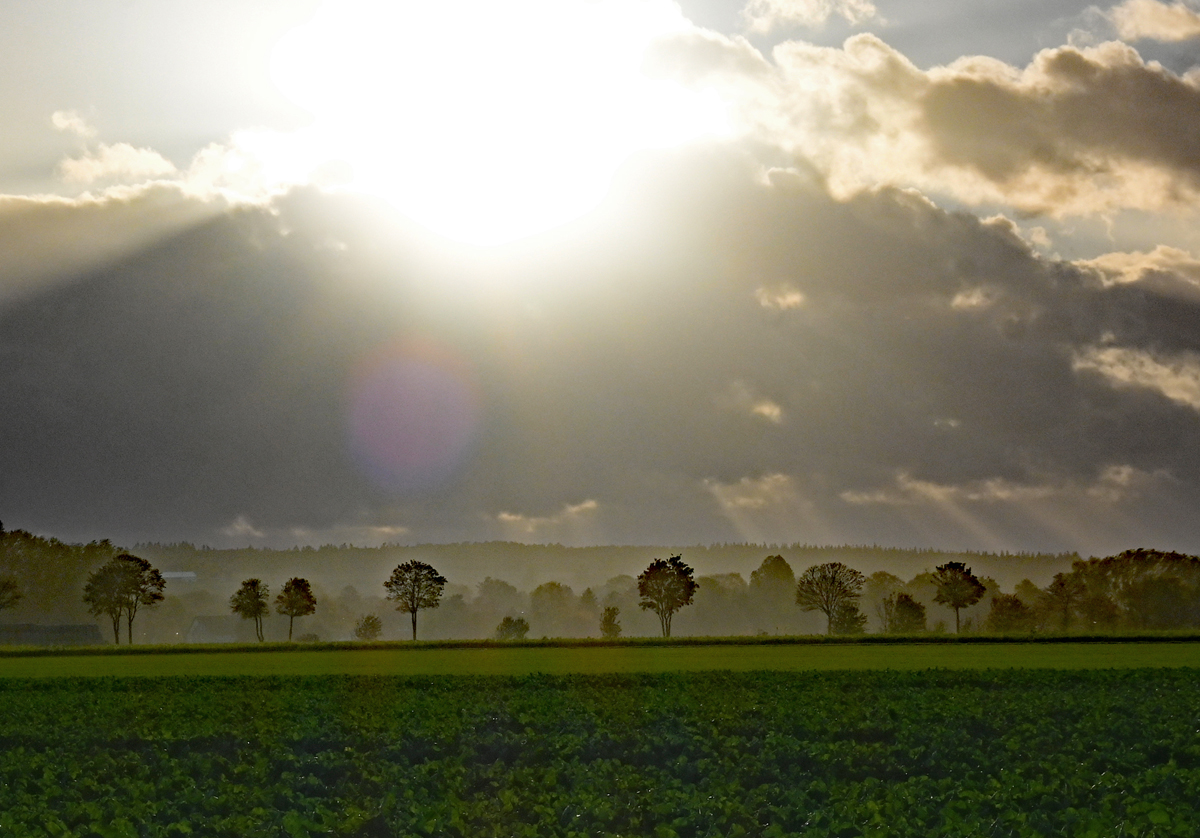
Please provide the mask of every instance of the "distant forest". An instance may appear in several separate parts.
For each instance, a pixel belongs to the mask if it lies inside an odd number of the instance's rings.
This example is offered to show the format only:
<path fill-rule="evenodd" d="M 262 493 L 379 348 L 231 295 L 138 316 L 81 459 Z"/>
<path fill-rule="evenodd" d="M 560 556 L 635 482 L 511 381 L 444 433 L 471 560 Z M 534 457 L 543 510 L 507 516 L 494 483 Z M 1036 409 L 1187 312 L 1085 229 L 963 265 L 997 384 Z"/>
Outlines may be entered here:
<path fill-rule="evenodd" d="M 448 580 L 440 606 L 420 613 L 421 639 L 491 638 L 504 617 L 525 619 L 531 637 L 599 637 L 600 616 L 606 607 L 618 607 L 621 636 L 655 636 L 659 630 L 657 616 L 640 608 L 635 579 L 653 559 L 679 555 L 694 569 L 700 586 L 691 605 L 681 609 L 674 621 L 673 636 L 700 636 L 817 634 L 826 631 L 826 616 L 796 606 L 793 580 L 811 566 L 839 561 L 868 577 L 859 602 L 869 632 L 884 628 L 883 600 L 905 591 L 926 608 L 928 630 L 954 630 L 954 611 L 937 603 L 929 581 L 934 568 L 947 562 L 967 563 L 987 587 L 987 596 L 960 613 L 965 631 L 985 628 L 993 596 L 1023 589 L 1032 609 L 1034 594 L 1082 561 L 1077 554 L 1001 554 L 859 546 L 732 544 L 672 547 L 577 547 L 491 542 L 365 548 L 346 545 L 285 549 L 214 549 L 186 544 L 136 544 L 128 551 L 149 561 L 166 576 L 165 601 L 140 613 L 134 627 L 135 643 L 253 641 L 253 624 L 230 613 L 229 599 L 245 578 L 262 578 L 274 596 L 290 577 L 309 579 L 317 601 L 315 614 L 295 620 L 296 636 L 326 640 L 351 640 L 356 622 L 371 614 L 381 619 L 383 640 L 408 637 L 407 618 L 384 599 L 383 583 L 395 567 L 412 559 L 430 564 Z M 89 614 L 80 597 L 89 573 L 124 550 L 106 541 L 75 546 L 18 530 L 0 533 L 0 577 L 15 578 L 23 596 L 13 607 L 0 611 L 0 623 L 98 623 L 105 621 Z M 263 626 L 268 641 L 287 637 L 288 619 L 272 613 Z M 760 572 L 768 556 L 782 556 L 788 570 L 784 580 Z"/>

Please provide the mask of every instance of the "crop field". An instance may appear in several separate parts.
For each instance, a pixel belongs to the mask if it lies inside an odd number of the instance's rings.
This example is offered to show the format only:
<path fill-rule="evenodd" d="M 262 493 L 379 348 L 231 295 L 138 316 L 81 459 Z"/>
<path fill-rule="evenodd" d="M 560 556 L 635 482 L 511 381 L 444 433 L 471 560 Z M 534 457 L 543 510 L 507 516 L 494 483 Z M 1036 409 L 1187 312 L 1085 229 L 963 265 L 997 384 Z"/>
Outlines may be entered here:
<path fill-rule="evenodd" d="M 79 654 L 0 654 L 0 677 L 30 677 L 314 675 L 493 675 L 623 673 L 720 670 L 743 671 L 771 670 L 782 671 L 864 669 L 1056 668 L 1200 667 L 1200 641 L 1149 641 L 1144 638 L 1136 642 L 947 643 L 817 643 L 553 645 L 514 646 L 467 644 L 461 646 L 393 644 L 372 648 L 339 648 L 331 643 L 318 651 L 295 645 L 270 648 L 158 647 L 102 648 Z"/>
<path fill-rule="evenodd" d="M 1187 668 L 1115 670 L 979 670 L 622 674 L 583 676 L 0 679 L 0 834 L 84 836 L 573 836 L 1089 836 L 1195 836 L 1200 830 L 1200 672 Z"/>

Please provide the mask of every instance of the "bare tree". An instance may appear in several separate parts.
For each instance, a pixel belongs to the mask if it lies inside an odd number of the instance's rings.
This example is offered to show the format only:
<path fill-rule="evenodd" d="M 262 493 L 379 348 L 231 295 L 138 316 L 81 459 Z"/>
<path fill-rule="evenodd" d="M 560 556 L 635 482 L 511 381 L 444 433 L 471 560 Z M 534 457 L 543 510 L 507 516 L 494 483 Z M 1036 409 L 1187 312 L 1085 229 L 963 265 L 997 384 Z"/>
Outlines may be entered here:
<path fill-rule="evenodd" d="M 699 584 L 693 578 L 694 570 L 683 562 L 680 555 L 667 560 L 655 559 L 637 579 L 638 592 L 641 598 L 640 608 L 653 611 L 659 616 L 663 637 L 670 637 L 672 615 L 684 606 L 691 604 Z"/>
<path fill-rule="evenodd" d="M 832 562 L 808 568 L 799 578 L 796 588 L 796 602 L 805 611 L 819 610 L 827 616 L 827 634 L 832 634 L 835 628 L 835 616 L 839 616 L 839 610 L 848 605 L 856 605 L 865 580 L 863 574 L 838 562 Z"/>
<path fill-rule="evenodd" d="M 417 612 L 422 609 L 438 608 L 446 580 L 429 564 L 413 560 L 396 567 L 388 580 L 383 583 L 387 591 L 387 599 L 396 602 L 398 611 L 408 611 L 411 615 L 413 641 L 417 636 Z"/>

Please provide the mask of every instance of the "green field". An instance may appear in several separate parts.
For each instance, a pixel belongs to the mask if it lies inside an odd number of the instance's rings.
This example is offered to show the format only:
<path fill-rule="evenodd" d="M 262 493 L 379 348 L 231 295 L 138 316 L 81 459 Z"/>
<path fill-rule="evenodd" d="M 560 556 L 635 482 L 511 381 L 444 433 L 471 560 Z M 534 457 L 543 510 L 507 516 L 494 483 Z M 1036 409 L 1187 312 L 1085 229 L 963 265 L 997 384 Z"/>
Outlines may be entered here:
<path fill-rule="evenodd" d="M 780 671 L 974 669 L 1008 668 L 1095 669 L 1143 667 L 1200 667 L 1200 641 L 1136 642 L 836 644 L 832 643 L 679 645 L 484 646 L 444 647 L 440 645 L 310 650 L 303 647 L 257 651 L 188 650 L 173 654 L 169 646 L 115 653 L 20 655 L 0 657 L 0 677 L 196 676 L 297 675 L 500 675 L 618 673 L 722 670 L 739 671 L 773 670 Z"/>
<path fill-rule="evenodd" d="M 219 838 L 446 836 L 477 838 L 636 836 L 671 838 L 789 837 L 954 838 L 973 836 L 1108 838 L 1200 835 L 1200 672 L 1185 668 L 1109 670 L 992 670 L 693 673 L 498 677 L 383 677 L 0 679 L 0 835 L 118 838 L 201 835 Z"/>

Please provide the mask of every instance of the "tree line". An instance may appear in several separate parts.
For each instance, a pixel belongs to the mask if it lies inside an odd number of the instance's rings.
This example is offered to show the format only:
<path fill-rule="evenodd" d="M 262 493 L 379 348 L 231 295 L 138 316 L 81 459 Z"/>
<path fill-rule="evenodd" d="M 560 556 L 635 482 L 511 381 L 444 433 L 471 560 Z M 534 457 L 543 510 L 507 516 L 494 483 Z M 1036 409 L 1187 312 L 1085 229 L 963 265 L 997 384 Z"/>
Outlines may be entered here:
<path fill-rule="evenodd" d="M 1053 632 L 1200 628 L 1200 559 L 1187 554 L 1140 548 L 1107 557 L 1075 560 L 1042 588 L 1025 579 L 1007 591 L 963 561 L 944 561 L 905 580 L 885 570 L 865 575 L 844 562 L 816 562 L 797 575 L 783 555 L 769 555 L 746 579 L 736 572 L 697 577 L 680 555 L 653 560 L 638 577 L 616 576 L 603 586 L 578 594 L 562 582 L 545 582 L 527 594 L 502 580 L 487 578 L 473 588 L 452 584 L 428 563 L 414 560 L 400 563 L 382 585 L 384 597 L 363 596 L 348 587 L 339 595 L 315 590 L 303 576 L 292 575 L 275 598 L 262 578 L 247 579 L 230 597 L 228 612 L 254 622 L 256 638 L 264 638 L 262 620 L 273 612 L 288 617 L 289 640 L 298 619 L 317 613 L 318 594 L 327 617 L 316 619 L 323 634 L 332 623 L 362 639 L 374 639 L 399 628 L 373 602 L 395 608 L 409 622 L 408 636 L 418 637 L 418 612 L 440 608 L 433 623 L 434 636 L 512 639 L 533 635 L 618 637 L 629 633 L 696 634 L 811 633 L 852 634 L 867 631 L 905 634 L 926 631 Z M 0 527 L 0 608 L 25 615 L 43 610 L 65 617 L 87 614 L 108 619 L 116 642 L 122 633 L 132 643 L 136 617 L 164 603 L 166 580 L 148 561 L 104 541 L 74 546 Z"/>

